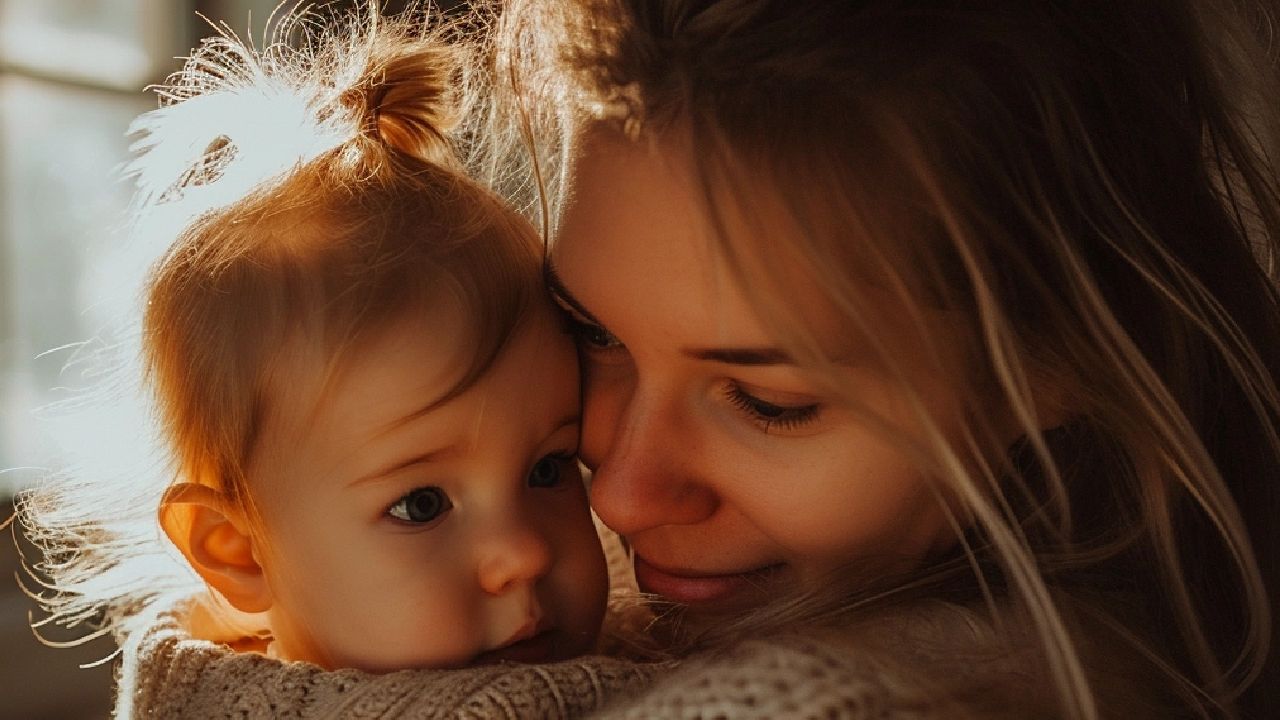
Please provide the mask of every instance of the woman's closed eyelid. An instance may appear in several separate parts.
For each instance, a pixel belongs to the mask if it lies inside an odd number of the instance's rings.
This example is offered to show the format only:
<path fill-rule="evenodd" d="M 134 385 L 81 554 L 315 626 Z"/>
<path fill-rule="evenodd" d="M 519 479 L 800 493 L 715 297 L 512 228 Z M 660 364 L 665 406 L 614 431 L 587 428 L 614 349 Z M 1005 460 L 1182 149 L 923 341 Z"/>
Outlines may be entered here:
<path fill-rule="evenodd" d="M 622 347 L 622 343 L 610 332 L 601 325 L 587 323 L 575 323 L 573 329 L 574 334 L 581 340 L 585 340 L 595 349 L 601 350 L 618 348 Z"/>
<path fill-rule="evenodd" d="M 577 324 L 591 325 L 595 326 L 600 324 L 594 318 L 587 315 L 574 304 L 567 301 L 559 295 L 553 294 L 552 296 L 556 306 L 562 314 L 570 323 Z"/>
<path fill-rule="evenodd" d="M 603 326 L 592 320 L 582 316 L 576 309 L 560 304 L 569 332 L 581 348 L 593 352 L 607 352 L 622 349 L 625 347 L 613 333 Z"/>
<path fill-rule="evenodd" d="M 799 402 L 765 399 L 759 396 L 759 391 L 748 389 L 738 382 L 728 381 L 723 390 L 726 400 L 766 433 L 798 430 L 813 423 L 820 416 L 823 407 L 821 402 L 804 400 Z"/>

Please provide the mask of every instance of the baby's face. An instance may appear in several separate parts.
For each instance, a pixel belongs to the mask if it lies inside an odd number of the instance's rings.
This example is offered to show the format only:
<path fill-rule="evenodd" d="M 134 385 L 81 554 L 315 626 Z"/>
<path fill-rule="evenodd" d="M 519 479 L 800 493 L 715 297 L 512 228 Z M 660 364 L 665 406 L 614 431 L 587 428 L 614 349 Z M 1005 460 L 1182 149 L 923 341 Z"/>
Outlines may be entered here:
<path fill-rule="evenodd" d="M 279 373 L 271 391 L 278 411 L 268 419 L 251 463 L 251 488 L 265 527 L 266 545 L 260 558 L 273 597 L 270 619 L 276 650 L 283 658 L 377 671 L 414 667 L 454 667 L 497 660 L 540 661 L 564 659 L 591 649 L 603 614 L 608 577 L 575 458 L 580 424 L 575 351 L 549 308 L 540 306 L 515 334 L 489 371 L 459 396 L 436 408 L 431 405 L 458 377 L 466 320 L 459 311 L 431 312 L 429 318 L 410 317 L 355 352 L 353 361 L 322 390 L 318 362 L 299 362 Z M 325 397 L 316 410 L 306 398 Z"/>

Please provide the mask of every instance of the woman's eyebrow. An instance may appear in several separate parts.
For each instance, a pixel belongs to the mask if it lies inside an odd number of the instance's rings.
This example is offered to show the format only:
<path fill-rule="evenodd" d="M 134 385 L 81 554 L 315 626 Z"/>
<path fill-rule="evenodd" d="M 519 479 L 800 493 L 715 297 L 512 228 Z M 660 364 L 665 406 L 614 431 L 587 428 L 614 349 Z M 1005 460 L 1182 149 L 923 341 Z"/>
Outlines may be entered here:
<path fill-rule="evenodd" d="M 694 347 L 681 349 L 682 354 L 695 359 L 712 361 L 726 364 L 748 366 L 791 365 L 796 364 L 791 356 L 781 349 L 774 347 Z"/>
<path fill-rule="evenodd" d="M 762 366 L 795 364 L 791 356 L 779 348 L 773 347 L 688 347 L 681 349 L 682 354 L 694 359 L 744 366 Z M 550 259 L 544 260 L 544 277 L 550 293 L 586 320 L 596 325 L 604 326 L 566 287 Z"/>
<path fill-rule="evenodd" d="M 579 314 L 588 321 L 597 325 L 603 325 L 567 288 L 548 257 L 543 263 L 544 280 L 551 294 L 560 301 Z"/>

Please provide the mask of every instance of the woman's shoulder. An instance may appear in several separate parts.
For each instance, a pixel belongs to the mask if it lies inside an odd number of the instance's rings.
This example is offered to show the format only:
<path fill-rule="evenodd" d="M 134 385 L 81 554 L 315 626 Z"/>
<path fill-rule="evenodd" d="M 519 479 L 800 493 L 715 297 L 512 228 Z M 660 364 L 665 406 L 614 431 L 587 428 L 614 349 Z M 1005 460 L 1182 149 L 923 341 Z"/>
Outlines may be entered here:
<path fill-rule="evenodd" d="M 983 612 L 945 602 L 924 602 L 877 613 L 851 625 L 798 628 L 749 637 L 687 659 L 677 672 L 657 680 L 647 690 L 608 707 L 600 716 L 623 718 L 721 717 L 733 718 L 820 717 L 825 718 L 946 718 L 1049 717 L 1053 715 L 1052 687 L 1042 681 L 1028 640 L 1020 629 L 997 628 Z"/>
<path fill-rule="evenodd" d="M 587 715 L 614 697 L 642 688 L 668 667 L 600 656 L 590 656 L 560 663 L 535 665 L 495 665 L 455 670 L 408 670 L 379 675 L 353 670 L 327 671 L 310 663 L 280 661 L 257 652 L 240 652 L 226 644 L 196 639 L 188 632 L 184 615 L 176 611 L 158 615 L 150 628 L 124 644 L 115 717 L 120 718 L 241 718 L 386 717 L 407 718 L 476 717 L 495 718 L 570 717 Z"/>

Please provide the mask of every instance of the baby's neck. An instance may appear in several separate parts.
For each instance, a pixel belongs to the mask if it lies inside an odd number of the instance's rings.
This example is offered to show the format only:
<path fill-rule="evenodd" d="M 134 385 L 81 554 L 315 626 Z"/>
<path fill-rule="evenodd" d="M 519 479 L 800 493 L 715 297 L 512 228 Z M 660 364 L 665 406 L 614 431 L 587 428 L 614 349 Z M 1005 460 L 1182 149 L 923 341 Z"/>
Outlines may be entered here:
<path fill-rule="evenodd" d="M 272 638 L 265 631 L 265 624 L 260 616 L 240 613 L 215 597 L 202 597 L 192 600 L 185 618 L 186 631 L 194 638 L 223 644 L 239 652 L 268 653 Z"/>

